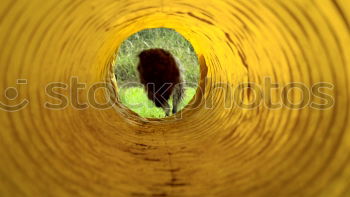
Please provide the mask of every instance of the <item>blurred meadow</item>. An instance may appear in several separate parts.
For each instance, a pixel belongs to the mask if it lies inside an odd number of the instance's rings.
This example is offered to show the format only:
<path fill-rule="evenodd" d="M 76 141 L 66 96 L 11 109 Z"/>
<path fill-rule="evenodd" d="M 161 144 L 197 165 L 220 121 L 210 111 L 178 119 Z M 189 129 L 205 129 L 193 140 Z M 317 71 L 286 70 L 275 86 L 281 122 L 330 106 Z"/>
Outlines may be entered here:
<path fill-rule="evenodd" d="M 172 29 L 164 28 L 156 28 L 152 29 L 147 29 L 136 33 L 131 36 L 122 43 L 117 53 L 115 70 L 118 87 L 118 92 L 121 102 L 126 106 L 143 117 L 156 118 L 161 118 L 165 117 L 165 114 L 161 108 L 157 108 L 147 97 L 144 90 L 140 85 L 130 86 L 130 84 L 139 83 L 138 73 L 136 68 L 138 63 L 138 54 L 144 50 L 154 48 L 161 48 L 166 50 L 179 59 L 185 71 L 183 74 L 186 84 L 185 90 L 186 89 L 184 98 L 179 107 L 179 111 L 189 102 L 194 95 L 200 74 L 199 71 L 199 65 L 197 57 L 191 44 L 181 35 Z M 168 103 L 171 104 L 171 99 Z"/>

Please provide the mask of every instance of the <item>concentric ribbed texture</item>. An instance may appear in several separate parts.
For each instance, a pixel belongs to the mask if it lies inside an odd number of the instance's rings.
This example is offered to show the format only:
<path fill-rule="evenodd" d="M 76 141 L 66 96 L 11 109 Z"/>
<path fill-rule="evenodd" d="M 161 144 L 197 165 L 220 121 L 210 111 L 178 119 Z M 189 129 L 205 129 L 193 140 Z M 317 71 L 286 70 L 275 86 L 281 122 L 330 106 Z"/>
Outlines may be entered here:
<path fill-rule="evenodd" d="M 25 108 L 16 112 L 6 112 L 0 109 L 0 196 L 6 197 L 41 196 L 59 197 L 118 196 L 146 196 L 163 197 L 167 196 L 288 197 L 350 197 L 350 127 L 349 123 L 350 31 L 350 2 L 346 0 L 202 0 L 158 0 L 152 1 L 78 0 L 3 0 L 0 6 L 0 41 L 1 91 L 5 92 L 6 87 L 16 87 L 19 91 L 18 98 L 11 101 L 2 96 L 0 101 L 4 104 L 12 105 L 26 99 L 30 102 Z M 174 28 L 192 43 L 201 59 L 202 79 L 207 78 L 202 99 L 197 108 L 185 110 L 181 120 L 170 119 L 160 121 L 140 119 L 118 104 L 114 109 L 100 110 L 90 107 L 81 111 L 69 106 L 61 110 L 49 110 L 44 107 L 46 101 L 56 101 L 45 94 L 47 84 L 55 81 L 69 83 L 72 76 L 89 85 L 99 81 L 111 81 L 111 61 L 119 44 L 130 35 L 140 30 L 154 27 Z M 296 111 L 285 108 L 271 110 L 262 105 L 252 110 L 244 110 L 237 107 L 223 109 L 225 93 L 213 89 L 217 81 L 233 86 L 245 81 L 261 84 L 266 76 L 279 83 L 300 82 L 310 86 L 318 82 L 333 83 L 334 106 L 327 110 L 319 110 L 308 107 Z M 211 97 L 215 106 L 206 110 L 203 101 Z M 16 85 L 16 79 L 27 79 L 28 85 Z M 79 95 L 82 103 L 88 90 L 81 90 Z M 248 101 L 253 98 L 247 91 L 243 97 Z M 67 89 L 62 92 L 71 98 L 71 92 Z M 101 92 L 97 97 L 103 101 L 105 94 Z M 296 100 L 298 95 L 290 95 Z"/>

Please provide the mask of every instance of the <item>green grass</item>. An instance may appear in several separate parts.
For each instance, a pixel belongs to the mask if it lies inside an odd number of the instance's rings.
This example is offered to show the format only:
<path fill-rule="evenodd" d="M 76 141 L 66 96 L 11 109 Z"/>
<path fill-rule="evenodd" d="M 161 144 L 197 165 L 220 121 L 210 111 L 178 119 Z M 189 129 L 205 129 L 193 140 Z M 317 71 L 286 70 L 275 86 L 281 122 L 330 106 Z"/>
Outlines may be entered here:
<path fill-rule="evenodd" d="M 143 88 L 137 87 L 133 87 L 129 88 L 122 88 L 118 90 L 119 98 L 120 98 L 122 103 L 130 109 L 138 114 L 142 117 L 153 118 L 164 118 L 165 114 L 162 108 L 157 108 L 153 103 L 153 102 L 148 99 L 146 94 Z M 178 108 L 179 108 L 180 111 L 185 106 L 188 104 L 195 94 L 196 90 L 195 88 L 187 87 L 185 91 L 185 95 L 183 99 Z M 172 108 L 172 99 L 170 99 L 169 103 Z"/>
<path fill-rule="evenodd" d="M 126 106 L 143 117 L 157 118 L 161 118 L 165 117 L 165 113 L 161 108 L 157 108 L 147 97 L 143 89 L 136 85 L 130 88 L 125 87 L 129 82 L 135 83 L 139 83 L 138 74 L 136 69 L 138 62 L 138 55 L 141 51 L 152 48 L 161 48 L 166 50 L 179 59 L 185 71 L 182 73 L 186 82 L 186 86 L 191 86 L 186 88 L 186 95 L 183 102 L 180 104 L 179 109 L 182 109 L 191 99 L 195 93 L 195 89 L 198 83 L 200 73 L 198 59 L 192 45 L 182 36 L 174 30 L 166 28 L 155 28 L 153 29 L 148 29 L 138 32 L 131 36 L 122 43 L 118 50 L 116 61 L 115 70 L 118 87 L 124 87 L 119 89 L 119 95 L 122 104 Z M 171 104 L 172 100 L 168 103 Z"/>
<path fill-rule="evenodd" d="M 181 35 L 174 30 L 167 28 L 156 28 L 152 29 L 147 29 L 136 33 L 132 35 L 127 39 L 123 42 L 118 50 L 116 61 L 115 70 L 117 81 L 119 85 L 129 82 L 138 82 L 138 76 L 136 68 L 138 61 L 138 55 L 141 51 L 152 48 L 161 48 L 167 50 L 172 54 L 179 59 L 182 65 L 185 70 L 184 77 L 185 81 L 191 84 L 197 84 L 200 75 L 199 70 L 199 66 L 198 59 L 194 50 L 190 42 Z"/>

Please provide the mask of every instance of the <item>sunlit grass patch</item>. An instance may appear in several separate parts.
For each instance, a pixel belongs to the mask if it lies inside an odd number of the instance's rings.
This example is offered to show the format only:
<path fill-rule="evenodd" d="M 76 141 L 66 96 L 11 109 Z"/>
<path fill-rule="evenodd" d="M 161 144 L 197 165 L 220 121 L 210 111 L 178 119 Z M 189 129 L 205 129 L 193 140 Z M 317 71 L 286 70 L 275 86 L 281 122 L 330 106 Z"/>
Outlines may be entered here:
<path fill-rule="evenodd" d="M 162 118 L 166 117 L 164 112 L 161 108 L 157 108 L 152 101 L 148 99 L 144 89 L 139 87 L 133 87 L 129 88 L 123 88 L 119 89 L 119 97 L 124 105 L 141 116 L 141 117 L 156 118 Z M 185 90 L 185 95 L 183 100 L 178 107 L 179 111 L 186 105 L 188 104 L 193 97 L 196 91 L 196 89 L 195 88 L 187 87 Z M 171 98 L 168 102 L 172 108 L 172 99 Z"/>

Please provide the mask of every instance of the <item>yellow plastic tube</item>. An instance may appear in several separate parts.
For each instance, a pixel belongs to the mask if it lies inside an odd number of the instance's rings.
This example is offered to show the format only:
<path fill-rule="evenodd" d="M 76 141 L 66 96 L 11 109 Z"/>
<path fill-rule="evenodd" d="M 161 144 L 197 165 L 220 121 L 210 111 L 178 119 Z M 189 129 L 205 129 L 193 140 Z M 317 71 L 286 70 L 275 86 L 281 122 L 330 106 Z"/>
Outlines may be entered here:
<path fill-rule="evenodd" d="M 44 196 L 57 197 L 75 196 L 134 197 L 148 196 L 159 197 L 203 196 L 238 197 L 350 197 L 350 89 L 350 0 L 122 0 L 2 0 L 0 7 L 0 88 L 2 92 L 0 110 L 0 197 Z M 140 118 L 118 103 L 111 108 L 102 110 L 92 106 L 79 110 L 71 104 L 77 104 L 73 97 L 79 96 L 79 104 L 87 101 L 88 89 L 83 87 L 75 96 L 70 90 L 73 76 L 88 87 L 97 82 L 104 81 L 113 84 L 112 61 L 120 43 L 130 35 L 143 29 L 157 27 L 174 28 L 191 42 L 200 58 L 202 75 L 201 88 L 192 106 L 182 112 L 182 118 L 158 120 L 149 120 Z M 301 109 L 277 108 L 262 104 L 251 109 L 234 106 L 225 109 L 228 87 L 234 87 L 244 82 L 251 82 L 261 87 L 266 77 L 282 86 L 296 81 L 310 87 L 320 82 L 331 84 L 333 88 L 326 89 L 327 94 L 333 98 L 334 104 L 329 108 L 321 110 L 306 106 Z M 48 97 L 47 86 L 53 82 L 66 83 L 59 88 L 61 94 L 68 97 L 68 104 L 65 108 L 57 110 L 48 109 L 46 104 L 58 102 L 57 98 Z M 247 104 L 255 97 L 246 89 L 240 98 Z M 111 93 L 102 89 L 95 97 L 102 102 Z M 290 93 L 291 102 L 300 100 L 300 94 Z M 280 90 L 276 89 L 270 101 L 277 101 Z M 326 97 L 318 97 L 309 101 L 324 102 Z M 208 100 L 214 105 L 208 106 L 204 103 Z"/>

